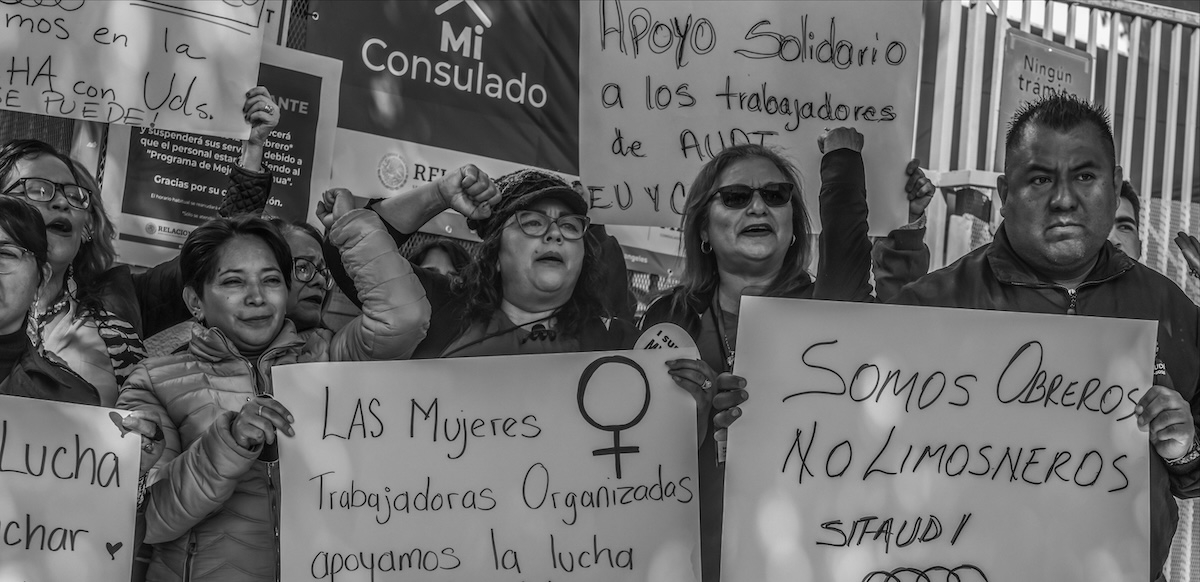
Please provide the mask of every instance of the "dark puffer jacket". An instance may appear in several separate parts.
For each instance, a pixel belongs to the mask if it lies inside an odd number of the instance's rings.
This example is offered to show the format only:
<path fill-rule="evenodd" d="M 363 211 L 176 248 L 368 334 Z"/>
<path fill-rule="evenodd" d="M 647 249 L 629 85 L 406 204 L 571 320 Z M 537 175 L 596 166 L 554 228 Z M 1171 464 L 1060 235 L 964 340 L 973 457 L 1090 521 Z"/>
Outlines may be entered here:
<path fill-rule="evenodd" d="M 1177 391 L 1190 403 L 1194 422 L 1200 423 L 1200 309 L 1171 281 L 1127 256 L 1107 242 L 1101 250 L 1097 264 L 1075 291 L 1043 280 L 1014 252 L 1002 223 L 992 243 L 975 250 L 948 267 L 930 274 L 904 287 L 893 302 L 903 304 L 1056 314 L 1083 315 L 1158 321 L 1158 357 L 1164 363 Z M 1172 494 L 1181 498 L 1200 497 L 1200 460 L 1178 467 L 1170 467 L 1152 451 L 1150 472 L 1151 548 L 1151 581 L 1162 571 L 1178 521 L 1178 510 Z"/>
<path fill-rule="evenodd" d="M 21 351 L 15 357 L 8 375 L 0 379 L 0 394 L 100 406 L 100 396 L 96 388 L 62 364 L 50 359 L 56 357 L 52 355 L 44 356 L 37 352 L 27 337 L 26 329 L 22 327 L 13 337 L 22 342 Z"/>

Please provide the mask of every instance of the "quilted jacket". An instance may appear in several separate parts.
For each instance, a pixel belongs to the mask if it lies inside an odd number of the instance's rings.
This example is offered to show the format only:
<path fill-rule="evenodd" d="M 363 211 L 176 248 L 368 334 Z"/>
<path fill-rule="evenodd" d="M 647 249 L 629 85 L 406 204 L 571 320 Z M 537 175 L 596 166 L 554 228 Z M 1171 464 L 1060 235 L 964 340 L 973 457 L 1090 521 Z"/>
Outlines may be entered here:
<path fill-rule="evenodd" d="M 360 210 L 345 215 L 329 232 L 330 239 L 338 248 L 363 300 L 363 314 L 335 334 L 323 328 L 297 333 L 289 320 L 271 345 L 254 363 L 243 357 L 220 330 L 213 328 L 195 333 L 185 353 L 145 360 L 125 383 L 117 407 L 151 412 L 163 428 L 167 450 L 146 476 L 145 504 L 146 542 L 154 546 L 147 581 L 271 581 L 279 579 L 278 548 L 279 490 L 277 462 L 258 461 L 261 448 L 243 449 L 232 439 L 231 424 L 249 396 L 272 393 L 271 371 L 275 365 L 309 362 L 407 358 L 424 337 L 430 312 L 423 288 L 373 212 Z"/>

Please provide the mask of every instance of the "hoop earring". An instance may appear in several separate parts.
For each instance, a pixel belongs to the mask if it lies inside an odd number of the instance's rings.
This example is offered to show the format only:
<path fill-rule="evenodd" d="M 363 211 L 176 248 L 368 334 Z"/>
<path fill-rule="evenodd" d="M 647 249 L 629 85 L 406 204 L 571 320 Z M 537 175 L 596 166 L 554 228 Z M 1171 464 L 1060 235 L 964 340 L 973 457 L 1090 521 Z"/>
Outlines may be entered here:
<path fill-rule="evenodd" d="M 795 245 L 797 238 L 795 235 L 792 235 L 791 239 L 791 243 L 789 244 L 789 248 Z"/>
<path fill-rule="evenodd" d="M 700 245 L 700 250 L 702 254 L 708 254 L 712 252 L 712 248 L 708 241 L 702 241 Z"/>

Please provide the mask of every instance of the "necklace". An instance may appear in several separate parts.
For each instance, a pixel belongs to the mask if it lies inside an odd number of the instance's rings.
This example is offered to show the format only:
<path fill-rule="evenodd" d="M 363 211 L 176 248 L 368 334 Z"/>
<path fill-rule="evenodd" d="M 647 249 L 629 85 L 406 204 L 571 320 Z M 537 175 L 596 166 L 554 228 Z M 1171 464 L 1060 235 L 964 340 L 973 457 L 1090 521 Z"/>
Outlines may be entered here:
<path fill-rule="evenodd" d="M 718 333 L 721 337 L 726 357 L 726 371 L 732 371 L 735 359 L 735 351 L 731 345 L 727 336 L 724 323 L 724 313 L 720 307 L 719 290 L 713 294 L 713 302 L 712 311 Z"/>

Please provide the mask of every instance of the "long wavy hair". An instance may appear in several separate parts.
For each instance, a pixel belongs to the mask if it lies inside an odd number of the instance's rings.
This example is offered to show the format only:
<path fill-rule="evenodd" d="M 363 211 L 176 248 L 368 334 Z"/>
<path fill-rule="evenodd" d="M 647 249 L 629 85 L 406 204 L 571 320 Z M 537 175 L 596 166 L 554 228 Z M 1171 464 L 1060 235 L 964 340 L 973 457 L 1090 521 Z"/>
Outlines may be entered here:
<path fill-rule="evenodd" d="M 681 278 L 682 286 L 689 295 L 707 295 L 717 288 L 719 281 L 716 254 L 701 252 L 701 232 L 707 229 L 712 196 L 717 188 L 717 180 L 724 170 L 736 162 L 752 158 L 762 158 L 772 163 L 796 188 L 791 202 L 792 214 L 792 229 L 797 241 L 787 249 L 780 272 L 762 294 L 769 296 L 780 296 L 788 294 L 809 280 L 806 270 L 810 256 L 809 217 L 803 200 L 799 170 L 776 149 L 756 144 L 739 144 L 725 149 L 702 167 L 688 191 L 684 214 L 682 240 L 685 256 L 685 269 Z"/>
<path fill-rule="evenodd" d="M 486 325 L 500 308 L 502 297 L 502 275 L 499 269 L 501 239 L 504 231 L 504 227 L 495 229 L 487 235 L 476 249 L 472 261 L 459 273 L 461 277 L 457 286 L 466 297 L 467 305 L 466 315 L 463 322 L 463 330 L 474 324 Z M 609 316 L 600 295 L 603 286 L 599 265 L 599 246 L 590 235 L 585 235 L 581 240 L 584 245 L 584 256 L 579 275 L 570 298 L 556 313 L 556 329 L 566 337 L 577 337 L 587 321 Z"/>
<path fill-rule="evenodd" d="M 0 151 L 0 184 L 7 187 L 12 180 L 12 173 L 19 160 L 47 156 L 54 157 L 67 166 L 77 184 L 92 191 L 91 202 L 87 210 L 90 239 L 82 243 L 72 263 L 73 276 L 77 286 L 76 299 L 83 307 L 94 308 L 100 307 L 100 298 L 96 293 L 99 286 L 93 284 L 98 278 L 112 267 L 116 256 L 114 244 L 115 231 L 112 223 L 105 212 L 99 185 L 93 176 L 80 164 L 45 142 L 29 139 L 9 141 Z"/>

